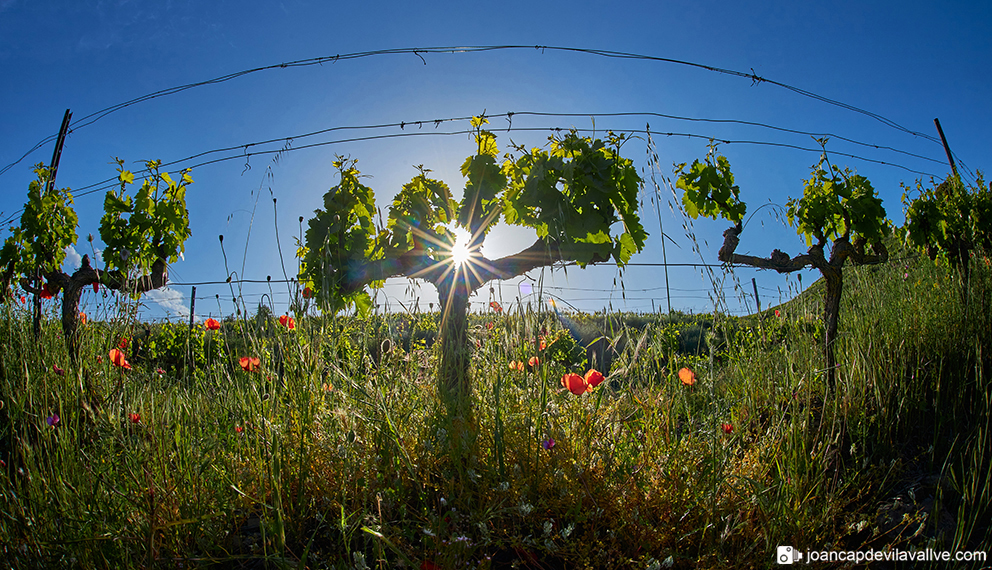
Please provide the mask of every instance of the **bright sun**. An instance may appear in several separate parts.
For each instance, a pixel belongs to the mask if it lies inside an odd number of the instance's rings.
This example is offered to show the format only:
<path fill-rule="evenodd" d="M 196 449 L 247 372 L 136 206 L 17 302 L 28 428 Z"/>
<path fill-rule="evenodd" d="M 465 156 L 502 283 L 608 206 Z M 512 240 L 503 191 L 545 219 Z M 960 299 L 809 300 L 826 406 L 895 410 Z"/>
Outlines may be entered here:
<path fill-rule="evenodd" d="M 452 249 L 452 255 L 455 266 L 460 266 L 469 259 L 470 255 L 468 247 L 468 243 L 470 239 L 470 233 L 461 228 L 455 228 L 454 231 L 456 238 L 456 242 Z"/>

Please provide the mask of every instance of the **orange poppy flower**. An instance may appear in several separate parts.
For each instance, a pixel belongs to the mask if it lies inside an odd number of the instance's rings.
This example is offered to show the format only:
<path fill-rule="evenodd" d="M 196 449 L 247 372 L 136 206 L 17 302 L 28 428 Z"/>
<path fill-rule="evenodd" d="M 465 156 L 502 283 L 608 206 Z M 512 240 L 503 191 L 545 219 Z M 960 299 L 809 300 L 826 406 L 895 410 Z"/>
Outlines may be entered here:
<path fill-rule="evenodd" d="M 21 304 L 25 304 L 26 302 L 26 297 L 23 295 L 21 295 L 19 300 Z"/>
<path fill-rule="evenodd" d="M 109 351 L 109 356 L 111 361 L 116 367 L 123 368 L 129 370 L 131 369 L 131 365 L 127 361 L 124 354 L 121 350 L 114 348 Z"/>
<path fill-rule="evenodd" d="M 731 433 L 733 428 L 731 424 L 727 423 L 723 423 L 722 425 L 722 429 L 726 435 Z"/>
<path fill-rule="evenodd" d="M 80 324 L 84 325 L 87 324 L 87 320 L 88 320 L 87 316 L 84 312 L 80 312 L 78 317 L 79 319 Z"/>
<path fill-rule="evenodd" d="M 208 318 L 205 323 L 205 328 L 208 330 L 220 330 L 220 323 L 216 320 L 212 318 Z"/>
<path fill-rule="evenodd" d="M 258 370 L 260 366 L 260 359 L 256 357 L 241 357 L 239 360 L 240 366 L 247 372 L 254 372 Z"/>
<path fill-rule="evenodd" d="M 528 365 L 532 368 L 536 368 L 539 366 L 540 362 L 539 358 L 536 356 L 532 357 L 528 360 Z"/>
<path fill-rule="evenodd" d="M 695 373 L 691 369 L 683 367 L 679 370 L 678 375 L 682 383 L 687 386 L 692 386 L 696 383 L 697 377 Z"/>
<path fill-rule="evenodd" d="M 591 392 L 593 388 L 594 388 L 603 382 L 605 378 L 602 373 L 594 369 L 589 369 L 585 375 L 584 380 L 588 385 L 587 390 Z"/>
<path fill-rule="evenodd" d="M 135 424 L 141 423 L 140 422 L 140 414 L 136 413 L 133 413 L 129 414 L 130 421 Z"/>
<path fill-rule="evenodd" d="M 492 301 L 489 305 L 496 313 L 502 313 L 503 309 L 501 305 L 497 302 L 496 301 Z"/>
<path fill-rule="evenodd" d="M 524 371 L 525 365 L 523 361 L 511 361 L 509 364 L 509 370 Z"/>
<path fill-rule="evenodd" d="M 293 318 L 287 315 L 283 315 L 279 317 L 279 324 L 291 330 L 295 328 L 295 322 Z"/>
<path fill-rule="evenodd" d="M 487 330 L 492 330 L 494 327 L 495 326 L 493 322 L 489 321 L 491 322 L 487 322 L 486 325 Z"/>
<path fill-rule="evenodd" d="M 305 287 L 302 293 L 302 297 L 306 299 L 309 299 L 313 297 L 313 290 L 309 287 Z"/>
<path fill-rule="evenodd" d="M 576 395 L 580 395 L 584 393 L 588 390 L 588 385 L 585 379 L 581 376 L 575 373 L 567 373 L 562 378 L 562 385 L 571 392 Z"/>

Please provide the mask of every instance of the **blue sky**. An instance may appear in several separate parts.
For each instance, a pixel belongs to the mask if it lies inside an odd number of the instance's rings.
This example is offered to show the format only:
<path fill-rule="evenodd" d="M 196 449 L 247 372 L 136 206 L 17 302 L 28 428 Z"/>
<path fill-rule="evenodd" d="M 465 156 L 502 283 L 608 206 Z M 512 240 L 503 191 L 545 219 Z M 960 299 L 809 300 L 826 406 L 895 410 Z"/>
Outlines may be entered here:
<path fill-rule="evenodd" d="M 281 62 L 383 49 L 464 45 L 548 45 L 629 52 L 754 73 L 882 116 L 910 130 L 934 137 L 933 117 L 939 117 L 956 157 L 972 171 L 989 165 L 992 87 L 992 6 L 983 2 L 751 2 L 553 3 L 549 2 L 453 3 L 185 2 L 0 0 L 0 168 L 14 162 L 43 138 L 56 133 L 66 107 L 77 121 L 93 112 L 156 91 Z M 848 138 L 901 152 L 846 143 L 835 137 L 828 146 L 834 161 L 870 178 L 895 224 L 903 223 L 900 182 L 911 183 L 922 172 L 942 177 L 949 171 L 941 146 L 867 116 L 766 83 L 670 63 L 606 58 L 580 53 L 525 49 L 461 54 L 388 55 L 260 72 L 131 105 L 70 133 L 62 157 L 57 183 L 76 190 L 81 254 L 89 252 L 86 234 L 97 234 L 103 191 L 82 196 L 79 190 L 114 176 L 115 155 L 135 165 L 147 159 L 178 160 L 201 152 L 331 128 L 405 122 L 407 127 L 375 130 L 375 134 L 406 134 L 416 121 L 516 112 L 510 133 L 506 119 L 493 119 L 501 143 L 544 144 L 551 128 L 654 130 L 698 136 L 656 136 L 661 175 L 670 176 L 672 162 L 689 162 L 705 153 L 706 137 L 816 147 L 810 137 L 751 126 L 682 121 L 647 116 L 590 118 L 597 113 L 658 113 L 698 119 L 732 119 Z M 422 163 L 458 193 L 464 185 L 457 168 L 473 148 L 467 135 L 404 137 L 327 145 L 273 156 L 259 154 L 195 168 L 188 196 L 192 232 L 183 261 L 174 264 L 169 277 L 177 284 L 146 299 L 142 315 L 152 319 L 183 316 L 193 282 L 223 281 L 227 277 L 217 235 L 224 234 L 230 270 L 247 279 L 282 279 L 271 198 L 278 198 L 278 228 L 287 271 L 292 277 L 299 215 L 308 218 L 337 178 L 331 163 L 337 153 L 355 158 L 383 208 Z M 805 244 L 766 203 L 781 204 L 802 194 L 802 182 L 819 153 L 763 144 L 737 143 L 720 147 L 732 164 L 751 218 L 738 251 L 765 256 L 776 247 L 796 256 Z M 620 277 L 615 267 L 545 271 L 543 282 L 550 292 L 582 310 L 619 309 L 642 311 L 666 307 L 665 275 L 660 267 L 631 266 Z M 703 256 L 694 253 L 680 216 L 669 209 L 669 194 L 662 185 L 661 221 L 672 240 L 666 248 L 669 263 L 715 263 L 726 221 L 695 221 L 693 228 Z M 698 268 L 673 267 L 668 270 L 673 309 L 711 311 L 710 284 Z M 0 176 L 0 218 L 7 219 L 23 205 L 33 163 L 50 161 L 53 144 L 49 143 Z M 764 306 L 787 298 L 797 279 L 751 269 L 734 271 L 750 295 L 750 278 L 757 278 Z M 432 285 L 391 281 L 378 299 L 395 311 L 419 298 L 422 309 L 437 298 Z M 197 314 L 219 316 L 233 311 L 229 286 L 198 285 Z M 483 251 L 492 258 L 516 252 L 532 242 L 533 233 L 497 227 Z M 634 263 L 661 263 L 658 217 L 647 197 L 642 219 L 652 237 Z M 284 285 L 248 286 L 242 291 L 250 307 L 263 298 L 284 312 L 289 298 Z M 352 130 L 293 140 L 293 147 L 356 136 Z M 646 167 L 644 140 L 634 139 L 623 148 L 640 168 Z M 754 306 L 742 302 L 727 277 L 728 309 L 739 314 Z M 496 288 L 504 303 L 518 298 L 520 278 Z M 523 117 L 528 112 L 576 114 L 571 117 Z M 451 122 L 436 130 L 462 130 L 468 123 Z M 806 271 L 802 282 L 808 286 L 817 275 Z M 279 150 L 279 143 L 246 151 Z"/>

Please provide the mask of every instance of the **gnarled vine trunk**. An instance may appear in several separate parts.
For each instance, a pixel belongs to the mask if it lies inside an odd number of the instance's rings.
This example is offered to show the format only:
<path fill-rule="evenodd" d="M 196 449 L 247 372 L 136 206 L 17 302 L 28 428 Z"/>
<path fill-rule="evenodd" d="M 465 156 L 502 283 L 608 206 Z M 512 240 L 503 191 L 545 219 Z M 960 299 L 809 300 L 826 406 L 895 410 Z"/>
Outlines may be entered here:
<path fill-rule="evenodd" d="M 842 268 L 849 258 L 857 265 L 885 263 L 889 256 L 882 242 L 875 242 L 873 254 L 867 254 L 864 250 L 866 243 L 862 238 L 852 244 L 847 236 L 840 237 L 835 241 L 828 261 L 824 254 L 824 243 L 813 244 L 805 255 L 794 257 L 775 249 L 768 259 L 735 253 L 742 227 L 740 223 L 724 232 L 724 244 L 719 252 L 719 259 L 725 263 L 739 263 L 762 269 L 773 269 L 781 273 L 786 273 L 799 270 L 809 266 L 818 269 L 825 280 L 824 307 L 824 344 L 825 372 L 829 393 L 834 393 L 836 382 L 836 362 L 835 349 L 843 284 Z"/>
<path fill-rule="evenodd" d="M 472 402 L 471 351 L 467 330 L 468 326 L 469 297 L 473 292 L 460 276 L 462 269 L 455 268 L 451 276 L 438 285 L 439 298 L 441 306 L 440 340 L 441 356 L 437 374 L 437 386 L 438 394 L 445 407 L 450 454 L 457 464 L 463 466 L 468 459 L 477 454 L 478 430 L 475 421 Z"/>
<path fill-rule="evenodd" d="M 151 274 L 142 276 L 135 281 L 128 281 L 121 271 L 98 271 L 91 266 L 88 255 L 84 255 L 79 269 L 70 276 L 61 271 L 51 272 L 45 275 L 51 294 L 63 291 L 61 314 L 61 322 L 68 354 L 73 365 L 78 363 L 79 351 L 79 307 L 82 293 L 85 287 L 101 283 L 109 289 L 142 293 L 165 286 L 168 278 L 167 264 L 161 257 L 153 264 Z M 42 288 L 24 280 L 21 284 L 26 291 L 35 293 L 36 297 L 41 293 Z M 40 312 L 40 299 L 38 303 Z"/>
<path fill-rule="evenodd" d="M 836 368 L 835 343 L 837 336 L 843 281 L 842 269 L 828 264 L 820 269 L 825 281 L 824 308 L 824 348 L 826 376 L 829 394 L 835 391 L 836 378 Z"/>
<path fill-rule="evenodd" d="M 438 287 L 441 309 L 440 339 L 441 347 L 441 359 L 438 372 L 438 392 L 448 409 L 450 417 L 469 417 L 471 404 L 471 389 L 470 368 L 471 354 L 468 342 L 467 328 L 468 300 L 471 293 L 464 285 L 451 286 L 446 283 Z"/>

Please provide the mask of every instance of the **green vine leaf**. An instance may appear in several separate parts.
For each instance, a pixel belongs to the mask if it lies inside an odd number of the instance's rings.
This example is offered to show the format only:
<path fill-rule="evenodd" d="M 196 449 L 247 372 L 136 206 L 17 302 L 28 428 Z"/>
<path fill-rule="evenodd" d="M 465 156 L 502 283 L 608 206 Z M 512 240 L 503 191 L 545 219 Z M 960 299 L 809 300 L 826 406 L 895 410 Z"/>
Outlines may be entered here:
<path fill-rule="evenodd" d="M 387 226 L 376 231 L 371 219 L 375 205 L 371 189 L 361 185 L 353 162 L 338 161 L 342 181 L 324 196 L 324 207 L 310 220 L 305 242 L 298 242 L 297 254 L 301 259 L 300 283 L 312 291 L 324 311 L 335 312 L 353 306 L 360 311 L 371 303 L 364 289 L 380 287 L 384 279 L 395 276 L 422 277 L 443 288 L 452 286 L 454 272 L 446 270 L 454 240 L 452 222 L 472 233 L 469 250 L 477 253 L 489 229 L 502 218 L 509 223 L 531 227 L 555 254 L 542 258 L 536 245 L 518 259 L 513 255 L 498 261 L 483 260 L 476 265 L 483 276 L 470 278 L 469 290 L 498 274 L 503 275 L 563 259 L 574 260 L 581 266 L 613 259 L 621 266 L 644 247 L 647 235 L 638 219 L 638 197 L 641 181 L 632 162 L 619 154 L 625 137 L 610 134 L 607 142 L 580 137 L 573 132 L 559 138 L 552 137 L 548 149 L 521 150 L 520 158 L 507 157 L 501 165 L 497 161 L 496 135 L 483 129 L 485 117 L 475 117 L 477 152 L 464 161 L 461 170 L 467 180 L 462 200 L 456 205 L 446 184 L 426 176 L 429 171 L 420 166 L 420 174 L 402 188 L 391 204 Z"/>
<path fill-rule="evenodd" d="M 535 148 L 513 161 L 504 162 L 503 170 L 507 175 L 509 187 L 503 201 L 503 213 L 508 224 L 533 227 L 540 238 L 554 240 L 562 248 L 575 253 L 575 261 L 581 266 L 611 258 L 621 265 L 626 264 L 633 252 L 642 250 L 647 234 L 639 221 L 637 198 L 641 180 L 629 159 L 619 156 L 620 138 L 611 139 L 613 148 L 608 148 L 603 141 L 580 137 L 573 132 L 560 139 L 552 138 L 550 152 Z M 614 238 L 612 227 L 621 223 L 624 231 Z"/>
<path fill-rule="evenodd" d="M 729 161 L 724 155 L 716 155 L 717 146 L 711 142 L 705 161 L 695 160 L 686 172 L 684 163 L 675 166 L 676 187 L 683 190 L 682 202 L 688 215 L 694 219 L 700 216 L 710 217 L 714 220 L 721 217 L 735 223 L 741 222 L 746 211 L 746 204 L 739 200 L 739 187 L 735 185 Z"/>
<path fill-rule="evenodd" d="M 978 172 L 975 187 L 967 187 L 958 176 L 951 176 L 938 185 L 931 179 L 932 188 L 924 188 L 922 181 L 916 180 L 915 190 L 919 195 L 915 200 L 909 200 L 907 192 L 903 194 L 906 222 L 902 229 L 903 237 L 907 244 L 924 251 L 934 260 L 938 255 L 946 258 L 961 269 L 965 269 L 970 252 L 979 249 L 992 252 L 992 188 L 987 188 L 982 173 Z"/>
<path fill-rule="evenodd" d="M 134 175 L 122 168 L 123 161 L 118 160 L 120 189 L 110 191 L 106 194 L 104 202 L 104 214 L 101 219 L 100 234 L 106 246 L 103 256 L 108 268 L 130 273 L 148 274 L 158 259 L 174 263 L 184 251 L 185 241 L 190 237 L 189 218 L 185 197 L 186 186 L 192 182 L 188 169 L 182 172 L 180 183 L 175 182 L 168 173 L 158 171 L 159 161 L 150 161 L 145 164 L 152 173 L 133 196 L 128 195 L 127 186 L 134 181 Z"/>
<path fill-rule="evenodd" d="M 360 183 L 356 161 L 339 158 L 333 164 L 339 171 L 342 181 L 324 195 L 323 209 L 315 210 L 315 216 L 310 219 L 305 236 L 306 244 L 301 250 L 304 256 L 300 275 L 302 283 L 313 291 L 318 303 L 325 312 L 335 313 L 353 305 L 360 313 L 372 305 L 363 289 L 355 290 L 347 287 L 347 272 L 369 261 L 380 258 L 382 252 L 375 249 L 376 234 L 373 218 L 375 203 L 373 190 Z"/>
<path fill-rule="evenodd" d="M 844 238 L 855 241 L 862 239 L 869 243 L 877 243 L 890 232 L 890 223 L 886 217 L 886 213 L 869 180 L 846 168 L 842 170 L 834 166 L 827 165 L 824 157 L 813 169 L 811 176 L 805 183 L 804 196 L 800 199 L 790 199 L 787 203 L 787 214 L 790 224 L 797 228 L 797 234 L 804 237 L 808 245 Z"/>
<path fill-rule="evenodd" d="M 445 226 L 453 220 L 456 206 L 448 186 L 442 182 L 427 177 L 428 171 L 419 166 L 420 174 L 404 185 L 401 191 L 394 199 L 389 211 L 388 233 L 385 237 L 387 257 L 397 257 L 413 250 L 438 258 L 450 249 L 454 239 Z"/>
<path fill-rule="evenodd" d="M 41 164 L 37 164 L 34 169 L 37 179 L 29 184 L 28 200 L 25 204 L 19 227 L 12 228 L 12 235 L 6 239 L 0 251 L 0 274 L 2 278 L 2 290 L 0 294 L 5 301 L 11 296 L 13 280 L 23 277 L 33 278 L 37 273 L 44 274 L 60 270 L 66 254 L 65 249 L 76 242 L 77 216 L 72 205 L 73 199 L 69 189 L 48 189 L 50 171 Z"/>

